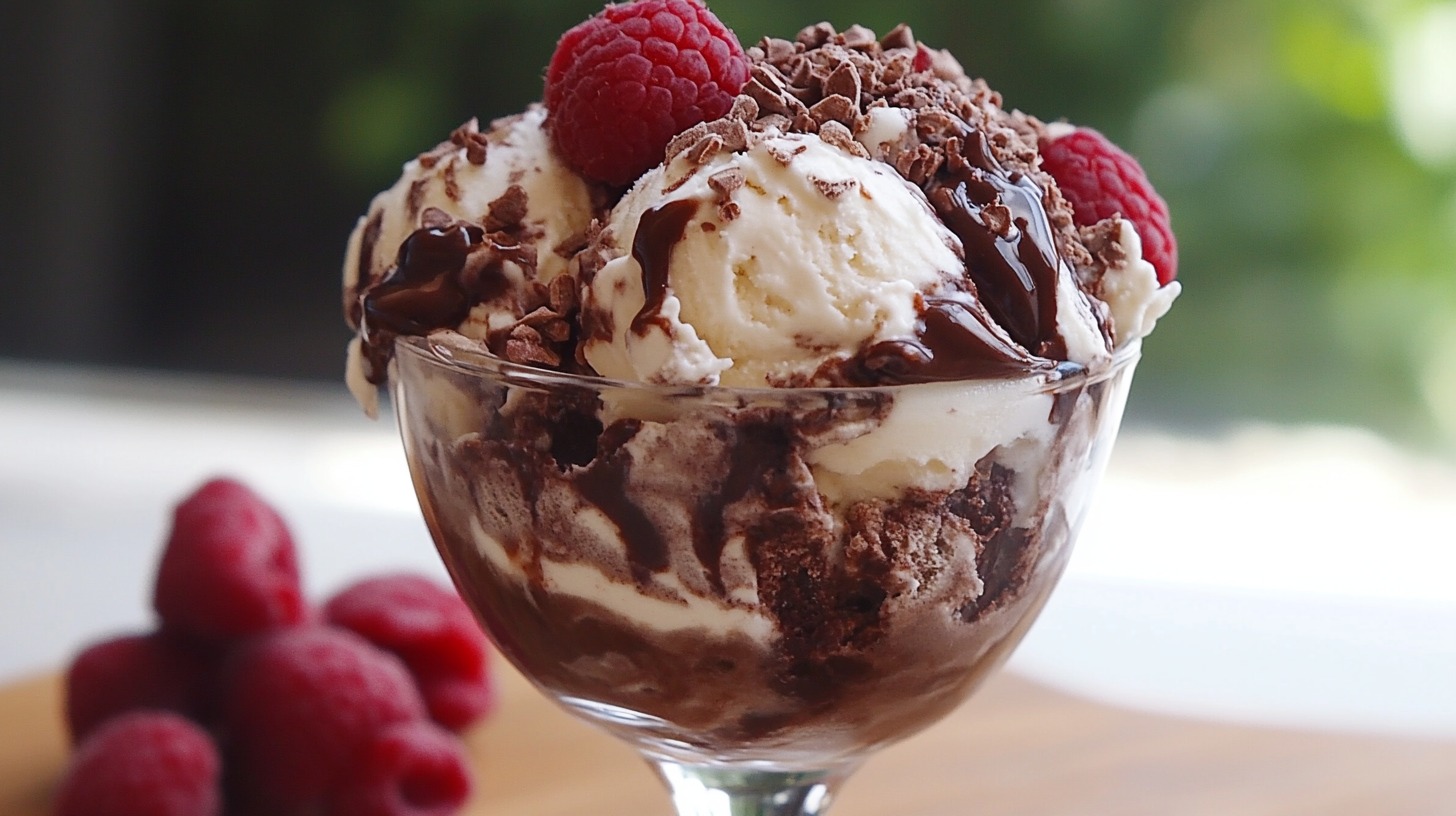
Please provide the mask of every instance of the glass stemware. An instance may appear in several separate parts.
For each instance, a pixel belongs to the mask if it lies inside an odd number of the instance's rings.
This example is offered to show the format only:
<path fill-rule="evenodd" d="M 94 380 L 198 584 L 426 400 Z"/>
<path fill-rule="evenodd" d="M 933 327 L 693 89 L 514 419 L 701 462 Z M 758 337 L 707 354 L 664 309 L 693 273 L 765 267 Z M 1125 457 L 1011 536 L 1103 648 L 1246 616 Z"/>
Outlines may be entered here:
<path fill-rule="evenodd" d="M 400 338 L 390 380 L 400 429 L 425 521 L 456 584 L 504 655 L 542 691 L 572 712 L 630 743 L 657 769 L 681 815 L 744 816 L 824 813 L 839 786 L 868 755 L 933 723 L 965 699 L 1020 641 L 1058 580 L 1117 431 L 1139 349 L 1127 348 L 1099 372 L 1068 365 L 1015 378 L 863 388 L 736 389 L 632 384 L 518 366 L 443 339 Z"/>

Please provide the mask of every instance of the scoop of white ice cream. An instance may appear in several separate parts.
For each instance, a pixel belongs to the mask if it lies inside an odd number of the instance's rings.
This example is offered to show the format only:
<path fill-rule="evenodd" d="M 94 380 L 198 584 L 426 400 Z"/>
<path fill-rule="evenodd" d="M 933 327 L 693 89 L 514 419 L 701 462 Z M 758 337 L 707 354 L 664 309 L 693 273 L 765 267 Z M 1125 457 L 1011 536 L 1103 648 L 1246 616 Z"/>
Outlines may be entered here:
<path fill-rule="evenodd" d="M 431 209 L 441 211 L 446 218 L 491 227 L 492 207 L 516 187 L 515 202 L 524 201 L 525 214 L 512 229 L 517 240 L 534 248 L 535 269 L 507 260 L 500 272 L 510 289 L 494 302 L 480 304 L 457 330 L 481 340 L 487 331 L 520 318 L 522 294 L 532 282 L 545 284 L 568 272 L 569 257 L 554 250 L 588 228 L 594 212 L 591 188 L 554 154 L 543 126 L 547 111 L 537 104 L 523 113 L 493 122 L 489 130 L 479 133 L 472 122 L 459 129 L 449 142 L 405 164 L 398 182 L 376 196 L 349 239 L 343 273 L 345 298 L 357 297 L 363 285 L 383 278 L 394 267 L 400 246 L 421 225 L 424 214 Z M 360 338 L 350 343 L 345 380 L 367 413 L 373 415 L 377 409 L 376 386 L 370 383 Z"/>
<path fill-rule="evenodd" d="M 866 343 L 912 336 L 919 316 L 917 297 L 962 274 L 960 242 L 935 216 L 922 193 L 885 164 L 846 152 L 814 135 L 768 133 L 738 152 L 721 151 L 699 164 L 682 155 L 645 175 L 615 208 L 598 244 L 605 261 L 584 292 L 583 307 L 601 328 L 584 343 L 585 358 L 603 376 L 654 383 L 699 383 L 749 387 L 806 383 L 824 362 L 851 357 Z M 696 204 L 668 258 L 665 293 L 650 320 L 638 319 L 650 297 L 633 245 L 644 217 L 680 200 Z"/>
<path fill-rule="evenodd" d="M 593 214 L 590 187 L 550 150 L 548 135 L 542 128 L 547 111 L 536 104 L 523 113 L 493 122 L 489 130 L 476 135 L 484 148 L 473 162 L 471 147 L 447 144 L 405 164 L 398 182 L 376 196 L 349 239 L 344 269 L 344 285 L 351 290 L 360 278 L 375 279 L 386 273 L 395 261 L 395 254 L 406 237 L 421 226 L 420 217 L 425 210 L 435 207 L 455 219 L 483 224 L 493 203 L 515 184 L 525 193 L 528 209 L 524 223 L 538 247 L 536 278 L 545 283 L 566 270 L 568 260 L 551 250 L 587 227 Z"/>

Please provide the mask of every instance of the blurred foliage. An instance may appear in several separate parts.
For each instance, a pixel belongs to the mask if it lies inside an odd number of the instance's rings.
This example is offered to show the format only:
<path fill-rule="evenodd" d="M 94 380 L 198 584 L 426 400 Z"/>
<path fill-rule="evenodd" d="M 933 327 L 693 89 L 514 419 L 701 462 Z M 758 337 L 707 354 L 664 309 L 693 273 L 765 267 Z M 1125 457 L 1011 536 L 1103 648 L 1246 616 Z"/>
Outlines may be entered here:
<path fill-rule="evenodd" d="M 1245 418 L 1368 424 L 1412 443 L 1456 445 L 1456 44 L 1456 1 L 1438 0 L 1051 0 L 1016 4 L 995 0 L 835 0 L 719 0 L 714 9 L 749 44 L 763 35 L 791 36 L 803 25 L 826 18 L 841 27 L 857 21 L 882 33 L 903 20 L 928 44 L 953 50 L 970 73 L 986 77 L 1013 108 L 1099 128 L 1139 156 L 1170 204 L 1180 242 L 1184 295 L 1148 345 L 1133 406 L 1134 420 L 1205 428 Z M 176 4 L 176 17 L 223 40 L 260 39 L 259 49 L 309 53 L 310 72 L 282 71 L 276 93 L 303 101 L 243 100 L 258 109 L 278 104 L 278 121 L 311 131 L 307 161 L 325 169 L 334 201 L 352 201 L 353 213 L 397 175 L 399 164 L 472 115 L 485 120 L 510 113 L 539 97 L 543 68 L 560 33 L 601 6 L 591 0 L 348 0 L 293 5 L 257 0 L 217 0 L 211 4 Z"/>

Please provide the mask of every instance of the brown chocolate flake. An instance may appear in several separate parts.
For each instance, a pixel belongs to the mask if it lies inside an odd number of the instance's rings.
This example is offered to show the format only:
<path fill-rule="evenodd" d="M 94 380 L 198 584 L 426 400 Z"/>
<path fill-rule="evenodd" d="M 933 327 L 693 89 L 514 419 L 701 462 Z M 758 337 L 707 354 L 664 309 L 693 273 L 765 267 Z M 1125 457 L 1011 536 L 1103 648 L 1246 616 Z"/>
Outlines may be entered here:
<path fill-rule="evenodd" d="M 870 155 L 863 145 L 855 140 L 849 128 L 837 121 L 826 121 L 821 127 L 820 136 L 824 142 L 851 155 L 868 159 Z"/>
<path fill-rule="evenodd" d="M 562 275 L 553 279 L 547 286 L 547 302 L 551 310 L 559 315 L 566 315 L 574 311 L 578 305 L 578 292 L 576 283 L 568 276 Z"/>
<path fill-rule="evenodd" d="M 880 47 L 886 50 L 915 47 L 916 41 L 911 29 L 908 25 L 901 23 L 894 28 L 880 40 Z"/>
<path fill-rule="evenodd" d="M 429 177 L 422 177 L 412 180 L 406 195 L 406 209 L 411 220 L 417 218 L 421 209 L 427 188 L 430 182 Z"/>
<path fill-rule="evenodd" d="M 831 200 L 836 200 L 859 186 L 858 181 L 853 179 L 828 180 L 810 175 L 809 180 L 820 193 Z"/>
<path fill-rule="evenodd" d="M 512 328 L 504 345 L 504 356 L 512 362 L 529 365 L 542 365 L 555 368 L 561 364 L 561 356 L 546 345 L 543 337 L 536 329 L 524 324 L 518 324 Z"/>
<path fill-rule="evenodd" d="M 807 149 L 806 145 L 800 143 L 791 148 L 784 147 L 782 143 L 774 142 L 767 142 L 764 148 L 776 162 L 786 167 L 790 165 L 794 157 L 802 153 Z"/>
<path fill-rule="evenodd" d="M 744 186 L 745 180 L 743 171 L 737 167 L 730 167 L 712 174 L 708 177 L 707 182 L 709 186 L 715 193 L 715 201 L 720 204 L 728 201 L 734 192 Z"/>
<path fill-rule="evenodd" d="M 801 29 L 796 38 L 797 43 L 807 48 L 817 48 L 824 45 L 833 39 L 837 33 L 832 25 L 827 22 L 821 22 Z"/>
<path fill-rule="evenodd" d="M 777 64 L 786 61 L 802 50 L 801 46 L 791 41 L 775 38 L 765 38 L 762 42 L 761 48 L 765 54 L 766 61 L 773 64 Z"/>
<path fill-rule="evenodd" d="M 488 144 L 486 136 L 479 131 L 478 120 L 474 117 L 451 133 L 450 138 L 451 143 L 465 151 L 466 160 L 473 165 L 483 165 L 486 159 Z"/>
<path fill-rule="evenodd" d="M 447 160 L 442 174 L 446 196 L 453 202 L 458 203 L 462 197 L 462 192 L 456 174 L 457 161 L 453 157 Z"/>
<path fill-rule="evenodd" d="M 553 253 L 563 258 L 572 258 L 589 245 L 588 230 L 579 230 L 566 238 L 552 248 Z"/>
<path fill-rule="evenodd" d="M 833 95 L 828 96 L 817 102 L 809 109 L 809 114 L 821 128 L 827 122 L 837 122 L 847 127 L 852 126 L 859 114 L 857 106 L 852 100 L 844 96 Z"/>
<path fill-rule="evenodd" d="M 990 231 L 1004 238 L 1009 237 L 1012 225 L 1012 216 L 1010 210 L 1002 204 L 997 203 L 985 206 L 980 211 L 982 221 Z"/>
<path fill-rule="evenodd" d="M 759 107 L 755 100 L 748 96 L 740 94 L 734 100 L 726 118 L 735 119 L 744 123 L 745 127 L 755 121 L 759 115 Z"/>
<path fill-rule="evenodd" d="M 731 201 L 727 201 L 720 205 L 718 209 L 719 219 L 725 222 L 731 222 L 741 216 L 741 207 L 737 202 Z"/>
<path fill-rule="evenodd" d="M 571 326 L 559 313 L 545 306 L 537 308 L 520 319 L 520 325 L 534 329 L 538 335 L 548 341 L 555 343 L 563 342 L 570 338 Z"/>
<path fill-rule="evenodd" d="M 422 229 L 442 229 L 455 223 L 456 219 L 442 209 L 434 207 L 428 207 L 419 215 L 419 224 Z"/>
<path fill-rule="evenodd" d="M 487 230 L 494 232 L 512 230 L 520 227 L 528 213 L 528 197 L 521 185 L 513 184 L 506 189 L 504 193 L 489 203 L 484 224 Z"/>
<path fill-rule="evenodd" d="M 857 105 L 860 98 L 862 87 L 862 80 L 859 72 L 849 60 L 844 60 L 834 69 L 825 80 L 823 84 L 823 92 L 828 96 L 838 95 L 853 101 Z"/>
<path fill-rule="evenodd" d="M 875 32 L 863 26 L 857 24 L 853 24 L 840 35 L 839 41 L 844 47 L 854 50 L 867 50 L 877 45 L 877 40 Z"/>
<path fill-rule="evenodd" d="M 698 166 L 705 164 L 724 149 L 724 143 L 721 137 L 715 134 L 705 137 L 689 148 L 683 154 L 687 161 Z"/>

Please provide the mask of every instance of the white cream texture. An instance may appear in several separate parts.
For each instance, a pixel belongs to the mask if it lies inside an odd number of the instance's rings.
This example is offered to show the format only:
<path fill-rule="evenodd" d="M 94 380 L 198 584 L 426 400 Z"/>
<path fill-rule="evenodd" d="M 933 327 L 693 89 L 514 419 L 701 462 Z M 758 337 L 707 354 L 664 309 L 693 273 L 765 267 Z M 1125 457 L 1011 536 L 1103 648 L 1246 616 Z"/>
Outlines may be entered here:
<path fill-rule="evenodd" d="M 587 359 L 603 376 L 652 383 L 697 383 L 747 387 L 770 385 L 811 373 L 828 359 L 849 357 L 868 341 L 913 336 L 918 315 L 916 296 L 961 273 L 959 241 L 937 220 L 921 192 L 882 163 L 851 155 L 812 135 L 772 135 L 739 153 L 721 153 L 698 167 L 681 158 L 644 176 L 618 205 L 609 222 L 615 256 L 598 273 L 584 297 L 585 307 L 609 311 L 615 328 L 611 341 L 589 340 L 583 348 Z M 679 200 L 699 201 L 699 208 L 671 255 L 668 292 L 660 313 L 669 326 L 633 332 L 631 324 L 645 302 L 640 265 L 629 254 L 639 221 L 646 210 Z M 745 184 L 730 196 L 740 214 L 730 221 L 721 217 L 709 178 L 730 169 L 741 172 Z"/>
<path fill-rule="evenodd" d="M 1108 306 L 1111 314 L 1114 339 L 1119 349 L 1153 332 L 1158 320 L 1167 313 L 1181 292 L 1181 284 L 1176 280 L 1160 286 L 1153 266 L 1142 257 L 1142 241 L 1133 224 L 1125 219 L 1119 219 L 1118 241 L 1126 258 L 1120 266 L 1108 269 L 1101 279 L 1099 296 Z"/>
<path fill-rule="evenodd" d="M 421 213 L 433 207 L 456 219 L 480 224 L 492 203 L 512 185 L 519 185 L 526 194 L 528 210 L 522 226 L 535 239 L 537 263 L 534 279 L 544 284 L 568 271 L 568 261 L 552 249 L 587 228 L 592 217 L 591 193 L 586 183 L 557 158 L 542 127 L 547 111 L 537 104 L 520 115 L 496 121 L 485 134 L 488 147 L 484 164 L 471 164 L 463 147 L 446 154 L 428 168 L 417 158 L 404 165 L 402 175 L 393 186 L 377 195 L 349 238 L 343 272 L 345 291 L 353 291 L 359 279 L 364 232 L 370 219 L 378 215 L 380 226 L 371 262 L 364 272 L 371 281 L 383 277 L 395 264 L 398 248 L 420 225 Z M 346 368 L 346 383 L 369 415 L 377 413 L 377 389 L 367 381 L 360 339 L 351 341 Z M 487 329 L 492 316 L 473 313 L 467 322 Z M 506 274 L 515 276 L 517 285 L 524 284 L 524 271 L 509 263 Z M 468 325 L 461 330 L 472 334 Z"/>

